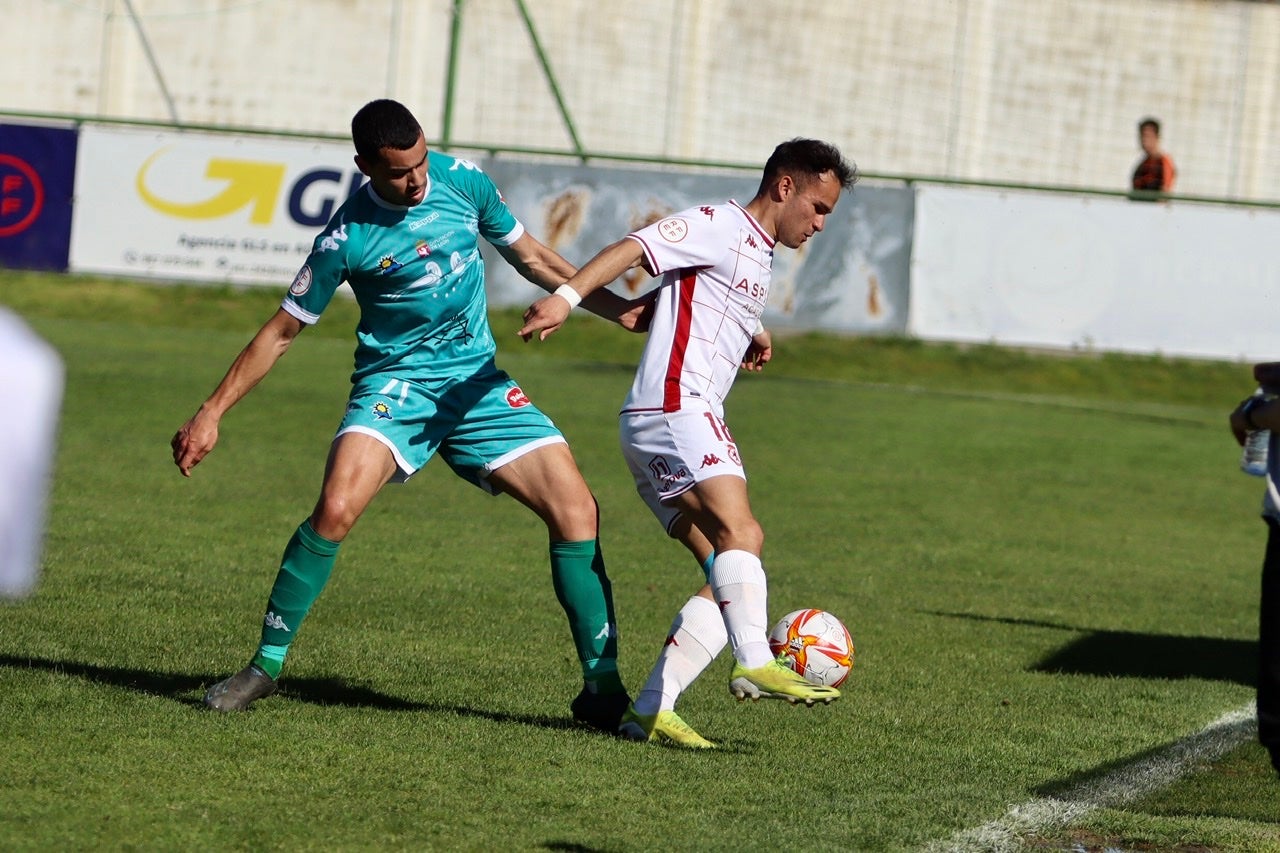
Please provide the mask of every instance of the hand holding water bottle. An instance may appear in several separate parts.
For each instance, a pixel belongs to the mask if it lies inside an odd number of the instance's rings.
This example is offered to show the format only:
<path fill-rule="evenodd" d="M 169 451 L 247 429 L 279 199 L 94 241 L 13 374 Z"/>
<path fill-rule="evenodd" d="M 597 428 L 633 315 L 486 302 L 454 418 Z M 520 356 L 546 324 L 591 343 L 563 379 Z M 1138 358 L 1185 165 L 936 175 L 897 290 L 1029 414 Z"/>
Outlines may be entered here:
<path fill-rule="evenodd" d="M 1242 447 L 1240 466 L 1242 471 L 1252 476 L 1265 476 L 1268 468 L 1268 454 L 1270 439 L 1270 429 L 1257 427 L 1254 413 L 1259 406 L 1271 399 L 1260 387 L 1252 396 L 1242 403 L 1239 409 L 1246 429 Z"/>
<path fill-rule="evenodd" d="M 1231 414 L 1230 421 L 1233 433 L 1242 447 L 1241 468 L 1245 473 L 1256 476 L 1264 476 L 1267 472 L 1267 459 L 1272 421 L 1276 416 L 1270 401 L 1276 399 L 1276 389 L 1280 388 L 1280 362 L 1271 362 L 1254 365 L 1254 377 L 1260 384 L 1255 393 L 1241 402 Z"/>

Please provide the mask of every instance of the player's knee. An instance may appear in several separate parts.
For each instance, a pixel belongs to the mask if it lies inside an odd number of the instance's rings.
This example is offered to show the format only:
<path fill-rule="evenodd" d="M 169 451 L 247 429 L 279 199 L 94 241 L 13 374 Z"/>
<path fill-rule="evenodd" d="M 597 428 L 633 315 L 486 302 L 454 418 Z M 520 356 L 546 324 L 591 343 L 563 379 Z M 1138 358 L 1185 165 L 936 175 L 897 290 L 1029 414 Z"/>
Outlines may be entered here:
<path fill-rule="evenodd" d="M 354 525 L 359 516 L 358 510 L 343 495 L 326 495 L 321 498 L 311 519 L 313 528 L 320 536 L 335 541 L 341 541 Z"/>
<path fill-rule="evenodd" d="M 717 544 L 717 551 L 733 549 L 740 550 L 747 550 L 757 554 L 761 553 L 764 545 L 764 531 L 760 524 L 752 517 L 748 517 L 723 526 Z"/>
<path fill-rule="evenodd" d="M 588 489 L 579 493 L 570 493 L 548 506 L 544 518 L 552 534 L 567 541 L 580 541 L 597 538 L 598 532 L 598 507 L 594 498 Z"/>

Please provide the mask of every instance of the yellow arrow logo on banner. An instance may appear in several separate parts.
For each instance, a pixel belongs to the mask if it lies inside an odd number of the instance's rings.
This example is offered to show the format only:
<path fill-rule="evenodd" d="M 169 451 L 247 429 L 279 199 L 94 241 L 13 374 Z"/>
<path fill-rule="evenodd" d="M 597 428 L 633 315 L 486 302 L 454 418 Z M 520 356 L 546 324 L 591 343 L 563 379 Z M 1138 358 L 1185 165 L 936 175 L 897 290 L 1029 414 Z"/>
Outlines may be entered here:
<path fill-rule="evenodd" d="M 279 195 L 286 168 L 284 164 L 216 158 L 210 159 L 204 177 L 214 181 L 226 181 L 225 188 L 218 194 L 203 201 L 184 203 L 168 201 L 154 194 L 147 189 L 145 176 L 152 164 L 166 149 L 161 149 L 147 159 L 138 173 L 136 184 L 138 193 L 149 205 L 162 212 L 177 217 L 195 219 L 210 219 L 224 216 L 251 205 L 250 222 L 257 224 L 267 224 L 271 221 L 272 208 Z"/>

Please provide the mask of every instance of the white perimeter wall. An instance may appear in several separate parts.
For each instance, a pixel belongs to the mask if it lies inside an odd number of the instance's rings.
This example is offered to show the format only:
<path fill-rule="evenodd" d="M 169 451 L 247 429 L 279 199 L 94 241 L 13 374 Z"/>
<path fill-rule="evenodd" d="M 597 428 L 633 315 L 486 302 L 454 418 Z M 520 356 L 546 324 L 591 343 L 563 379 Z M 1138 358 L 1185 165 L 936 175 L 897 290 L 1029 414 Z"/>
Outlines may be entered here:
<path fill-rule="evenodd" d="M 1280 360 L 1280 211 L 1239 209 L 1186 203 L 1142 203 L 1117 199 L 928 186 L 917 188 L 908 331 L 922 338 L 1252 360 Z"/>
<path fill-rule="evenodd" d="M 840 0 L 822 3 L 788 0 L 525 0 L 583 147 L 598 152 L 745 163 L 759 163 L 776 141 L 800 134 L 830 139 L 869 172 L 1123 190 L 1138 155 L 1135 122 L 1150 113 L 1164 120 L 1166 145 L 1178 162 L 1182 194 L 1280 201 L 1280 3 L 1227 0 Z M 441 139 L 454 0 L 132 0 L 136 22 L 122 0 L 0 0 L 0 18 L 8 37 L 0 54 L 0 109 L 277 129 L 345 135 L 351 113 L 372 97 L 393 96 L 412 106 L 432 139 Z M 572 144 L 514 0 L 463 0 L 451 139 L 482 145 L 570 149 Z"/>

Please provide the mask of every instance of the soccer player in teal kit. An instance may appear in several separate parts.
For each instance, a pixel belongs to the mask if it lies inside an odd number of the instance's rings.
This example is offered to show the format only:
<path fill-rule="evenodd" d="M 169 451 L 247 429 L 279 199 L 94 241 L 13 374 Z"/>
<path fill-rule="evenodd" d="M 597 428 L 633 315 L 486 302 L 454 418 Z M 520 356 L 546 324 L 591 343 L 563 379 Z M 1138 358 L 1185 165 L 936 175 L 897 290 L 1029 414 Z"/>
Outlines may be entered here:
<path fill-rule="evenodd" d="M 567 615 L 584 677 L 583 689 L 570 705 L 575 719 L 612 732 L 629 701 L 617 672 L 614 607 L 598 539 L 598 509 L 559 430 L 494 363 L 495 343 L 488 324 L 479 238 L 487 240 L 526 278 L 550 292 L 565 282 L 576 268 L 525 231 L 488 177 L 470 162 L 427 150 L 422 129 L 408 109 L 393 100 L 376 100 L 361 108 L 351 122 L 356 164 L 370 180 L 332 216 L 276 312 L 238 356 L 215 391 L 172 439 L 173 459 L 185 477 L 215 447 L 221 417 L 267 374 L 301 331 L 318 320 L 340 283 L 349 282 L 361 310 L 350 399 L 330 450 L 320 497 L 287 545 L 267 605 L 260 645 L 247 667 L 207 690 L 205 705 L 219 711 L 241 710 L 273 692 L 289 646 L 329 577 L 342 541 L 384 483 L 405 481 L 437 453 L 462 478 L 494 494 L 506 493 L 531 509 L 548 527 L 554 589 Z M 637 331 L 643 306 L 605 291 L 586 308 Z"/>

